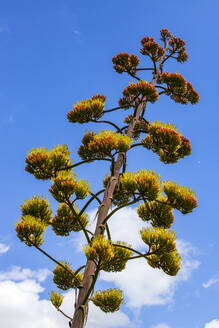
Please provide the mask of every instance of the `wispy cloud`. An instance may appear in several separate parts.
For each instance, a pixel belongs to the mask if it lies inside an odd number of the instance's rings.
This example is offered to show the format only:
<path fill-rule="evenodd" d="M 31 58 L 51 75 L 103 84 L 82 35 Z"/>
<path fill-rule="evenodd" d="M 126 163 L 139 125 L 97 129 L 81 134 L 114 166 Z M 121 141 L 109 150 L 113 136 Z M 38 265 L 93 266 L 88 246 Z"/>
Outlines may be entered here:
<path fill-rule="evenodd" d="M 78 36 L 82 34 L 81 33 L 79 30 L 75 29 L 73 30 L 73 34 Z"/>
<path fill-rule="evenodd" d="M 6 25 L 0 25 L 0 33 L 3 32 L 9 32 L 9 27 Z"/>
<path fill-rule="evenodd" d="M 1 255 L 7 252 L 10 248 L 11 247 L 2 243 L 0 243 L 0 255 Z"/>
<path fill-rule="evenodd" d="M 161 323 L 157 325 L 152 327 L 153 328 L 172 328 L 170 326 L 164 323 Z"/>
<path fill-rule="evenodd" d="M 217 283 L 219 283 L 219 278 L 211 278 L 211 279 L 207 281 L 207 282 L 202 284 L 202 285 L 204 288 L 208 288 L 213 285 Z"/>
<path fill-rule="evenodd" d="M 11 270 L 9 271 L 0 271 L 0 281 L 7 280 L 19 281 L 29 279 L 35 279 L 40 282 L 42 282 L 46 280 L 46 278 L 52 273 L 47 269 L 41 269 L 34 271 L 28 268 L 22 268 L 18 266 L 13 266 Z"/>

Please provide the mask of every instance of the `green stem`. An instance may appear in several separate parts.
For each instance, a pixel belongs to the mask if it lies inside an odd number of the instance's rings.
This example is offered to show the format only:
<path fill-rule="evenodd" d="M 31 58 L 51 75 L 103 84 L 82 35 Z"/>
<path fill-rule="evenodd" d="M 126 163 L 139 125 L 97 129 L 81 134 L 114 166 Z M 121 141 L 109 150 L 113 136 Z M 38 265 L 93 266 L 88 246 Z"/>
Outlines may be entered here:
<path fill-rule="evenodd" d="M 74 216 L 77 218 L 78 222 L 82 229 L 89 245 L 91 243 L 91 241 L 87 232 L 85 228 L 80 219 L 80 218 L 79 214 L 81 213 L 77 214 L 71 202 L 68 199 L 67 204 L 70 208 Z"/>
<path fill-rule="evenodd" d="M 33 242 L 27 237 L 25 237 L 28 242 L 29 242 L 37 249 L 42 253 L 45 255 L 54 262 L 64 269 L 69 273 L 70 273 L 75 280 L 80 284 L 81 284 L 77 277 L 76 278 L 76 273 L 72 273 L 72 271 L 70 270 L 61 263 L 54 258 L 46 252 L 43 250 L 37 245 Z"/>
<path fill-rule="evenodd" d="M 112 125 L 115 129 L 116 127 L 117 132 L 120 132 L 122 135 L 122 132 L 120 128 L 114 123 L 110 121 L 102 120 L 103 121 L 97 120 L 99 121 L 95 120 L 91 120 L 91 122 L 98 123 L 104 123 Z"/>
<path fill-rule="evenodd" d="M 107 235 L 109 240 L 111 240 L 111 236 L 108 224 L 106 222 L 106 226 L 105 224 Z"/>

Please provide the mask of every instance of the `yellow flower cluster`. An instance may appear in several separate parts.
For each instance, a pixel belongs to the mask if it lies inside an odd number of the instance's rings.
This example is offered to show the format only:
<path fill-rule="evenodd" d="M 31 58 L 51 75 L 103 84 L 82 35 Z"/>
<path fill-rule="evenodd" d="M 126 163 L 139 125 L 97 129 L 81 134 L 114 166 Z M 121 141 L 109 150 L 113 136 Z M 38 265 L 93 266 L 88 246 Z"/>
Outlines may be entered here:
<path fill-rule="evenodd" d="M 197 197 L 194 191 L 184 186 L 180 186 L 174 181 L 166 181 L 165 183 L 164 181 L 163 189 L 168 198 L 167 201 L 172 207 L 179 210 L 182 214 L 186 214 L 190 212 L 196 207 L 197 207 Z"/>
<path fill-rule="evenodd" d="M 29 215 L 39 219 L 43 222 L 47 224 L 50 222 L 51 218 L 52 211 L 51 211 L 48 200 L 42 197 L 36 196 L 34 196 L 34 197 L 25 201 L 24 203 L 25 204 L 20 206 L 22 212 L 22 216 Z"/>
<path fill-rule="evenodd" d="M 177 162 L 180 158 L 182 158 L 191 154 L 191 148 L 189 139 L 188 139 L 183 136 L 177 131 L 176 127 L 171 124 L 167 123 L 166 125 L 161 122 L 155 121 L 148 127 L 148 136 L 142 139 L 142 143 L 144 147 L 152 150 L 159 155 L 161 161 L 166 164 L 173 163 Z"/>
<path fill-rule="evenodd" d="M 50 299 L 54 307 L 58 309 L 61 305 L 63 301 L 64 297 L 64 296 L 57 292 L 53 291 L 51 291 L 50 295 Z"/>
<path fill-rule="evenodd" d="M 84 246 L 84 251 L 86 256 L 88 260 L 92 260 L 94 261 L 101 262 L 102 265 L 106 264 L 113 259 L 114 255 L 113 248 L 111 241 L 107 240 L 106 239 L 104 235 L 99 235 L 95 237 L 94 238 L 91 246 L 87 245 Z"/>
<path fill-rule="evenodd" d="M 17 221 L 15 225 L 18 238 L 22 241 L 28 246 L 32 246 L 32 242 L 33 243 L 38 246 L 42 245 L 43 241 L 43 234 L 50 221 L 52 212 L 50 208 L 49 203 L 44 197 L 34 196 L 33 198 L 25 201 L 23 205 L 21 205 L 22 217 Z"/>
<path fill-rule="evenodd" d="M 73 176 L 69 173 L 68 172 L 59 173 L 57 177 L 53 179 L 53 184 L 49 190 L 54 198 L 59 202 L 64 202 L 68 200 L 74 193 L 77 199 L 83 199 L 87 197 L 90 192 L 90 188 L 88 183 L 86 181 L 82 180 L 76 181 L 75 176 Z"/>
<path fill-rule="evenodd" d="M 69 270 L 68 271 L 59 265 L 57 265 L 55 269 L 53 271 L 53 281 L 57 286 L 58 288 L 63 290 L 67 290 L 71 288 L 75 288 L 79 286 L 83 279 L 83 274 L 78 273 L 75 278 L 73 275 L 75 271 L 70 268 L 70 264 L 64 261 L 59 262 L 65 267 Z"/>
<path fill-rule="evenodd" d="M 114 312 L 119 310 L 121 305 L 123 302 L 123 295 L 121 290 L 119 289 L 106 289 L 108 290 L 98 291 L 96 292 L 91 299 L 93 303 L 97 306 L 104 312 Z"/>
<path fill-rule="evenodd" d="M 97 159 L 101 158 L 110 157 L 113 150 L 122 152 L 126 152 L 130 148 L 131 142 L 131 138 L 125 135 L 119 134 L 113 131 L 104 130 L 99 133 L 90 132 L 86 133 L 82 140 L 82 144 L 78 151 L 79 156 L 84 160 L 89 159 Z"/>
<path fill-rule="evenodd" d="M 166 274 L 171 275 L 176 275 L 180 268 L 181 258 L 179 254 L 176 249 L 175 238 L 175 233 L 176 232 L 160 228 L 145 228 L 140 231 L 142 239 L 149 247 L 149 249 L 152 254 L 147 257 L 148 264 L 154 268 L 158 268 L 163 270 Z"/>
<path fill-rule="evenodd" d="M 88 223 L 88 219 L 86 213 L 83 213 L 78 220 L 78 218 L 65 203 L 61 203 L 53 220 L 51 221 L 52 229 L 56 234 L 57 235 L 64 236 L 68 236 L 71 231 L 78 231 L 82 230 L 82 228 L 79 222 L 79 219 L 83 227 L 86 227 Z M 79 210 L 75 204 L 73 207 L 77 215 L 79 214 Z"/>
<path fill-rule="evenodd" d="M 32 246 L 32 242 L 33 243 L 37 246 L 39 246 L 43 244 L 43 234 L 47 226 L 47 224 L 43 222 L 42 222 L 40 218 L 36 218 L 30 215 L 25 215 L 20 218 L 15 224 L 18 238 L 28 246 Z"/>
<path fill-rule="evenodd" d="M 109 261 L 102 266 L 102 268 L 104 271 L 111 272 L 120 272 L 125 269 L 127 261 L 131 257 L 132 253 L 129 249 L 128 249 L 113 245 L 113 249 L 114 257 Z M 117 241 L 116 244 L 123 246 L 125 246 L 132 247 L 126 243 L 121 241 Z"/>
<path fill-rule="evenodd" d="M 159 195 L 161 191 L 161 187 L 160 176 L 154 172 L 149 170 L 142 170 L 140 171 L 126 172 L 122 174 L 119 178 L 118 184 L 116 186 L 113 196 L 113 202 L 117 205 L 126 204 L 132 197 L 139 196 L 148 200 L 156 200 Z M 107 175 L 103 181 L 104 186 L 105 188 L 111 176 Z"/>
<path fill-rule="evenodd" d="M 160 197 L 160 201 L 162 199 L 163 203 L 160 203 L 156 201 L 146 202 L 140 204 L 137 210 L 137 212 L 140 218 L 144 221 L 150 221 L 153 227 L 157 227 L 170 228 L 174 221 L 174 219 L 172 207 L 165 203 L 165 200 L 161 198 Z"/>
<path fill-rule="evenodd" d="M 27 165 L 26 164 L 25 170 L 35 176 L 35 178 L 45 180 L 50 179 L 55 176 L 56 172 L 62 169 L 68 168 L 72 163 L 69 157 L 70 153 L 66 145 L 59 145 L 49 151 L 47 148 L 33 148 L 28 154 L 25 161 Z"/>
<path fill-rule="evenodd" d="M 69 122 L 76 123 L 74 122 L 81 123 L 85 123 L 91 121 L 92 119 L 96 119 L 100 118 L 103 114 L 104 110 L 104 106 L 106 98 L 104 95 L 96 95 L 89 99 L 83 100 L 73 105 L 73 108 L 67 115 Z"/>

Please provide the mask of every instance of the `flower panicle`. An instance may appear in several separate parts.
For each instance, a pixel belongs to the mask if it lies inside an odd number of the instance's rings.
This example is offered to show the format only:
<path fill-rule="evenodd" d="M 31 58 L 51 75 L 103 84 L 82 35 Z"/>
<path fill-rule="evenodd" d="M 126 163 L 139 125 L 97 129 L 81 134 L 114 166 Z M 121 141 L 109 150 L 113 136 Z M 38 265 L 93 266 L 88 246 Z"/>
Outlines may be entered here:
<path fill-rule="evenodd" d="M 67 290 L 73 288 L 78 288 L 81 283 L 83 279 L 83 273 L 78 273 L 75 277 L 74 275 L 75 271 L 70 268 L 70 264 L 68 262 L 64 261 L 60 261 L 60 263 L 66 268 L 65 270 L 62 266 L 58 265 L 56 267 L 53 271 L 53 281 L 59 289 L 63 290 Z"/>
<path fill-rule="evenodd" d="M 98 291 L 93 295 L 91 299 L 94 304 L 98 307 L 104 312 L 106 313 L 110 312 L 114 312 L 119 310 L 121 305 L 123 302 L 123 294 L 121 290 L 119 289 L 108 289 L 106 290 Z"/>
<path fill-rule="evenodd" d="M 67 170 L 72 163 L 70 159 L 70 153 L 66 145 L 59 145 L 54 148 L 50 150 L 44 147 L 38 148 L 33 148 L 28 154 L 25 161 L 26 165 L 25 170 L 30 173 L 34 175 L 38 179 L 47 180 L 52 178 L 56 176 L 57 172 L 62 169 Z"/>
<path fill-rule="evenodd" d="M 158 121 L 154 121 L 148 128 L 148 136 L 142 139 L 142 145 L 146 148 L 153 151 L 159 155 L 161 161 L 166 164 L 175 163 L 180 159 L 191 154 L 192 150 L 189 139 L 185 138 L 181 133 L 177 131 L 177 128 L 173 125 L 169 123 L 164 124 L 164 123 Z"/>
<path fill-rule="evenodd" d="M 72 110 L 68 112 L 67 117 L 70 123 L 86 123 L 92 120 L 96 120 L 98 119 L 103 115 L 106 98 L 103 94 L 98 94 L 92 97 L 93 98 L 83 100 L 79 102 L 74 105 Z"/>
<path fill-rule="evenodd" d="M 116 133 L 117 132 L 107 130 L 103 130 L 97 134 L 93 132 L 87 132 L 82 140 L 82 144 L 78 151 L 79 156 L 84 160 L 91 159 L 101 159 L 112 156 L 112 152 L 113 150 L 122 152 L 126 152 L 130 147 L 131 143 L 131 138 L 125 135 Z"/>
<path fill-rule="evenodd" d="M 134 75 L 136 75 L 136 69 L 139 64 L 140 61 L 138 57 L 135 55 L 134 54 L 130 55 L 127 53 L 119 53 L 119 54 L 113 57 L 112 61 L 114 65 L 113 66 L 113 67 L 117 73 L 121 73 L 120 74 L 124 72 L 130 73 Z"/>

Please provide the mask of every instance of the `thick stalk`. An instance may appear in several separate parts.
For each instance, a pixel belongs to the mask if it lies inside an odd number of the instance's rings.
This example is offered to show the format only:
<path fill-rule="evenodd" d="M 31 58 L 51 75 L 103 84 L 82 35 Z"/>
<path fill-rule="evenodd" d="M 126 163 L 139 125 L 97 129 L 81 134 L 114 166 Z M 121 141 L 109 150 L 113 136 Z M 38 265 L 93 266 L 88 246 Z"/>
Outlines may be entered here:
<path fill-rule="evenodd" d="M 96 269 L 96 264 L 92 261 L 87 261 L 86 268 L 84 273 L 83 286 L 80 290 L 74 315 L 72 322 L 71 328 L 84 328 L 86 320 L 88 308 L 87 301 L 84 305 L 84 300 L 88 299 L 89 295 L 88 295 L 93 279 Z M 103 200 L 99 210 L 97 222 L 95 231 L 94 236 L 96 236 L 103 233 L 105 229 L 103 223 L 111 207 L 112 203 L 112 198 L 115 187 L 118 181 L 119 176 L 123 163 L 125 157 L 123 153 L 119 153 L 119 154 L 115 163 L 114 170 L 114 175 L 111 179 L 109 184 L 105 191 Z M 139 118 L 140 114 L 144 107 L 146 103 L 141 103 L 138 107 L 134 118 L 130 124 L 127 131 L 127 136 L 132 137 L 135 125 Z"/>
<path fill-rule="evenodd" d="M 92 286 L 94 277 L 97 279 L 97 274 L 95 275 L 97 269 L 97 265 L 92 261 L 87 261 L 86 267 L 85 269 L 83 283 L 82 282 L 83 287 L 80 289 L 74 314 L 71 326 L 71 328 L 84 328 L 85 326 L 88 313 L 88 306 L 89 292 Z M 104 233 L 105 227 L 103 223 L 108 214 L 110 208 L 112 204 L 112 199 L 114 190 L 118 181 L 119 175 L 125 159 L 125 153 L 119 153 L 116 161 L 114 165 L 114 174 L 111 178 L 109 183 L 104 193 L 104 197 L 102 203 L 99 208 L 97 222 L 95 231 L 94 236 Z M 133 119 L 129 125 L 126 134 L 131 138 L 132 138 L 136 122 L 138 122 L 140 115 L 146 104 L 146 98 L 137 108 Z M 154 75 L 151 83 L 154 84 L 156 80 L 159 75 L 162 65 L 165 53 L 161 58 L 159 66 Z M 165 51 L 169 44 L 167 43 Z"/>

